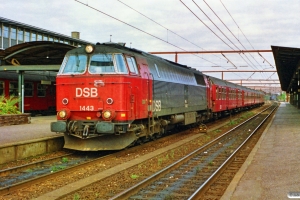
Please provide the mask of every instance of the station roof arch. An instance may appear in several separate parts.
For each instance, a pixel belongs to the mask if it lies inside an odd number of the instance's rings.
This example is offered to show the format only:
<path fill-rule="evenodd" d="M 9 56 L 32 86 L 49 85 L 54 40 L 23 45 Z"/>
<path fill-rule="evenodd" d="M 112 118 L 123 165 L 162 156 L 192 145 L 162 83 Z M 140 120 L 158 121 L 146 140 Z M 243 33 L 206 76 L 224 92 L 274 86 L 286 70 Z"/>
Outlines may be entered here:
<path fill-rule="evenodd" d="M 297 88 L 298 78 L 298 72 L 300 68 L 300 48 L 284 47 L 275 46 L 271 46 L 277 70 L 277 71 L 281 85 L 281 89 L 288 92 L 288 93 L 293 90 L 294 92 L 293 88 L 295 89 Z"/>
<path fill-rule="evenodd" d="M 67 51 L 77 47 L 70 45 L 56 42 L 48 41 L 36 41 L 34 42 L 28 42 L 16 45 L 8 48 L 4 50 L 0 50 L 0 56 L 1 62 L 0 71 L 5 70 L 14 70 L 35 71 L 49 70 L 52 71 L 58 71 L 59 67 L 60 66 Z"/>

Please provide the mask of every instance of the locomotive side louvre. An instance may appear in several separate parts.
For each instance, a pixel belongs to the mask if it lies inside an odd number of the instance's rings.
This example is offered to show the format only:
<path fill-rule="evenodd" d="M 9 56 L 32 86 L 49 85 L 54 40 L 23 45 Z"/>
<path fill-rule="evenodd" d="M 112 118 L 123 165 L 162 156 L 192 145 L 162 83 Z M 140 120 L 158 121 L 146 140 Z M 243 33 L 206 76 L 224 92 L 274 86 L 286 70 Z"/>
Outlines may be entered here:
<path fill-rule="evenodd" d="M 197 119 L 198 115 L 206 113 L 207 109 L 207 90 L 206 84 L 204 80 L 204 75 L 198 71 L 192 70 L 184 66 L 179 66 L 170 62 L 160 59 L 155 60 L 150 58 L 148 61 L 150 70 L 153 77 L 153 112 L 156 117 L 162 117 L 163 119 L 172 120 L 169 122 L 179 122 L 181 119 L 183 124 L 195 123 Z M 174 119 L 178 117 L 178 120 Z"/>

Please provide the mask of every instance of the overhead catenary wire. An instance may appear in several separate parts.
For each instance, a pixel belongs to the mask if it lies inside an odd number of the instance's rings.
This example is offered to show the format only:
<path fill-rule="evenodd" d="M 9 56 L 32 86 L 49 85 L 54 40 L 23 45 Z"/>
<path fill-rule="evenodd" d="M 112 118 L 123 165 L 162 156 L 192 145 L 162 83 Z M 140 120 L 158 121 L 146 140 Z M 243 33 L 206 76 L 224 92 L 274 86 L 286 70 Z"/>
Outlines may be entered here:
<path fill-rule="evenodd" d="M 211 22 L 222 34 L 222 35 L 226 37 L 227 40 L 231 42 L 231 44 L 233 44 L 238 50 L 242 50 L 240 48 L 233 43 L 233 41 L 231 41 L 227 35 L 215 24 L 212 20 L 204 11 L 194 0 L 192 0 L 193 2 L 197 7 Z M 247 64 L 248 65 L 252 67 L 250 68 L 256 69 L 254 68 L 258 69 L 252 62 L 248 57 L 247 55 L 243 54 L 239 54 L 239 55 Z M 213 12 L 218 18 L 225 26 L 228 30 L 232 33 L 230 30 L 225 24 L 218 16 L 208 4 L 203 0 L 206 4 Z M 251 64 L 248 63 L 242 55 L 244 55 L 246 58 Z M 246 49 L 236 37 L 234 36 L 244 48 L 245 49 Z M 251 54 L 250 54 L 252 57 L 257 63 L 259 66 L 259 64 Z"/>
<path fill-rule="evenodd" d="M 144 17 L 158 25 L 163 28 L 167 30 L 167 35 L 170 32 L 184 40 L 204 50 L 206 50 L 205 49 L 201 47 L 196 44 L 185 38 L 173 31 L 168 28 L 160 23 L 159 23 L 151 18 L 140 12 L 136 9 L 135 9 L 129 5 L 125 3 L 120 0 L 116 0 L 125 6 L 133 10 Z M 239 49 L 222 31 L 215 25 L 232 44 L 238 49 Z M 203 10 L 199 7 L 204 14 L 208 17 L 213 24 L 213 21 L 207 16 Z M 250 64 L 240 55 L 243 60 L 250 66 Z M 245 55 L 249 61 L 253 66 L 253 64 L 246 55 Z M 233 35 L 234 35 L 229 29 L 222 21 L 222 22 Z M 237 67 L 230 61 L 235 68 Z M 214 12 L 210 6 L 209 8 Z M 229 59 L 225 57 L 228 61 Z M 217 57 L 219 56 L 213 55 Z M 238 40 L 235 36 L 234 37 Z M 195 1 L 194 3 L 196 4 Z M 209 6 L 208 3 L 207 5 Z M 218 15 L 217 17 L 219 18 Z M 167 41 L 169 42 L 168 39 Z"/>
<path fill-rule="evenodd" d="M 195 16 L 203 25 L 204 25 L 217 37 L 226 45 L 231 49 L 234 50 L 234 48 L 233 48 L 228 44 L 217 34 L 202 20 L 185 4 L 182 0 L 179 1 Z M 228 60 L 226 61 L 230 61 L 231 64 L 236 68 L 236 67 L 228 58 L 224 56 L 224 53 L 223 56 Z M 194 1 L 195 0 L 191 0 L 196 4 L 197 5 Z M 237 75 L 240 77 L 242 76 Z M 201 10 L 200 7 L 199 9 Z"/>
<path fill-rule="evenodd" d="M 100 10 L 96 8 L 83 3 L 79 0 L 75 0 L 75 1 L 84 5 L 99 12 L 120 22 L 135 29 L 159 40 L 168 44 L 184 51 L 187 52 L 186 50 L 179 46 L 175 44 L 170 42 L 169 39 L 163 39 L 163 38 L 149 32 L 148 32 L 145 30 L 135 26 L 134 25 L 117 18 Z M 171 33 L 172 33 L 196 46 L 202 49 L 204 48 L 198 46 L 198 45 L 183 37 L 166 27 L 161 24 L 156 22 L 152 19 L 143 14 L 143 16 L 155 23 L 162 27 L 166 29 L 168 34 Z M 211 60 L 204 59 L 202 56 L 201 59 L 218 66 L 222 67 L 227 70 L 225 67 L 210 61 Z M 134 9 L 136 12 L 140 13 L 142 13 L 138 11 Z M 125 4 L 119 0 L 117 0 L 121 3 Z M 194 55 L 198 57 L 200 56 Z M 236 67 L 235 64 L 234 67 Z M 180 1 L 183 3 L 181 0 Z M 126 5 L 128 6 L 127 3 Z M 226 41 L 225 43 L 227 44 Z M 232 47 L 231 49 L 233 49 Z"/>
<path fill-rule="evenodd" d="M 223 21 L 212 8 L 205 0 L 203 0 L 204 2 L 208 7 L 214 14 L 219 20 L 226 28 L 232 35 L 240 44 L 245 50 L 247 49 L 235 35 Z M 252 65 L 255 66 L 250 60 L 247 56 L 248 55 L 243 54 Z M 246 63 L 250 66 L 248 62 L 240 55 Z M 250 54 L 255 61 L 256 61 L 258 65 L 260 65 L 252 55 Z M 253 67 L 252 67 L 253 69 L 255 68 Z"/>
<path fill-rule="evenodd" d="M 179 1 L 194 15 L 204 26 L 205 26 L 217 37 L 227 46 L 231 49 L 234 50 L 234 48 L 233 48 L 228 44 L 220 37 L 212 30 L 209 26 L 194 13 L 182 0 Z"/>
<path fill-rule="evenodd" d="M 229 41 L 230 42 L 239 50 L 241 49 L 235 45 L 227 36 L 211 19 L 200 7 L 194 0 L 192 0 L 193 2 L 198 8 L 211 22 Z M 247 55 L 243 54 L 246 58 L 248 61 L 244 60 L 246 59 L 240 54 L 239 55 L 251 68 L 255 69 L 259 70 L 258 69 L 248 57 Z M 180 0 L 197 18 L 219 38 L 221 38 L 204 23 L 203 20 L 202 20 L 193 13 L 195 12 L 192 12 L 190 8 L 189 8 Z M 218 16 L 206 2 L 205 2 L 214 13 L 227 28 L 230 32 L 234 35 L 221 19 Z M 223 54 L 222 54 L 228 61 L 229 62 L 235 67 L 233 68 L 237 68 L 236 65 L 234 65 L 232 61 L 231 61 Z M 250 54 L 255 61 L 258 65 L 259 67 L 260 65 L 256 59 Z M 245 49 L 246 49 L 236 37 L 234 36 Z M 248 62 L 249 62 L 251 63 L 249 64 Z"/>
<path fill-rule="evenodd" d="M 231 38 L 228 38 L 226 34 L 217 26 L 205 12 L 201 8 L 194 0 L 192 0 L 193 2 L 198 8 L 210 21 L 226 38 L 229 42 L 239 50 L 240 50 L 239 47 L 236 46 L 230 39 Z M 203 23 L 204 23 L 202 20 L 200 21 Z"/>
<path fill-rule="evenodd" d="M 227 29 L 241 45 L 246 51 L 246 48 L 241 42 L 233 33 L 228 27 L 221 19 L 217 14 L 205 0 L 203 0 L 204 2 L 215 15 L 222 23 Z M 193 2 L 198 8 L 211 22 L 231 43 L 238 49 L 240 50 L 226 35 L 211 19 L 200 7 L 194 0 L 192 0 Z M 253 49 L 255 48 L 253 46 L 248 39 L 237 24 L 236 22 L 228 10 L 222 2 L 221 2 L 223 6 L 234 22 L 247 40 Z M 252 62 L 248 57 L 247 55 L 243 54 L 246 58 L 251 64 L 251 65 L 244 59 L 242 55 L 239 54 L 244 61 L 250 66 L 254 69 L 258 69 Z M 257 65 L 263 69 L 263 68 L 260 64 L 254 57 L 251 53 L 250 55 L 257 64 Z M 267 62 L 272 66 L 261 54 L 259 54 L 263 59 L 263 60 Z M 259 74 L 263 77 L 263 73 Z M 189 10 L 195 15 L 191 10 L 190 8 Z M 229 59 L 223 55 L 227 60 Z M 255 74 L 253 73 L 248 79 L 253 75 Z M 203 23 L 202 19 L 201 22 Z M 183 3 L 181 0 L 180 1 Z M 187 7 L 185 4 L 184 5 Z M 213 33 L 215 34 L 214 31 Z"/>
<path fill-rule="evenodd" d="M 74 0 L 77 2 L 94 10 L 103 14 L 128 26 L 146 34 L 159 40 L 166 43 L 179 49 L 183 51 L 188 51 L 184 49 L 161 38 L 150 33 L 143 30 L 128 23 L 110 15 L 100 10 L 88 5 L 89 4 L 86 4 L 78 0 Z M 196 56 L 202 59 L 215 65 L 217 65 L 217 64 L 206 59 L 202 58 L 197 55 L 193 54 Z"/>
<path fill-rule="evenodd" d="M 235 45 L 229 38 L 211 19 L 204 11 L 204 10 L 200 8 L 200 6 L 193 0 L 192 0 L 193 2 L 198 8 L 211 22 L 230 42 L 239 50 L 241 49 Z M 241 42 L 233 33 L 228 27 L 221 19 L 211 7 L 205 0 L 203 0 L 204 2 L 215 15 L 222 23 L 227 29 L 241 45 L 246 51 L 246 48 Z M 239 54 L 239 55 L 250 67 L 254 69 L 258 69 L 248 57 L 246 54 Z M 250 54 L 250 55 L 257 64 L 257 65 L 261 67 L 261 66 L 257 60 Z M 243 56 L 245 56 L 248 61 L 247 62 Z M 230 12 L 227 10 L 226 8 L 227 12 Z M 224 3 L 223 6 L 225 6 Z M 249 61 L 250 63 L 250 64 L 248 63 Z M 230 16 L 233 18 L 231 15 Z M 226 59 L 228 59 L 227 57 Z"/>
<path fill-rule="evenodd" d="M 143 16 L 151 21 L 165 29 L 169 32 L 170 32 L 184 40 L 204 50 L 205 49 L 201 47 L 189 40 L 185 38 L 173 31 L 168 28 L 157 22 L 151 18 L 140 12 L 132 7 L 125 3 L 120 0 L 117 0 L 117 1 L 131 9 Z"/>
<path fill-rule="evenodd" d="M 220 0 L 220 1 L 224 8 L 227 12 L 233 21 L 241 32 L 252 48 L 253 49 L 255 49 L 249 40 L 239 26 L 232 16 L 229 11 L 223 3 L 222 0 Z M 265 58 L 261 56 L 263 59 L 269 63 Z M 271 66 L 273 67 L 272 64 Z"/>
<path fill-rule="evenodd" d="M 140 12 L 136 9 L 135 9 L 129 5 L 125 3 L 120 0 L 116 0 L 125 6 L 133 10 L 144 17 L 158 25 L 163 28 L 167 30 L 167 35 L 170 32 L 177 36 L 186 41 L 203 50 L 207 50 L 203 48 L 191 41 L 187 39 L 175 32 L 171 30 L 165 26 L 160 23 L 159 23 L 151 18 Z M 213 56 L 216 56 L 217 58 L 221 58 L 215 55 Z"/>

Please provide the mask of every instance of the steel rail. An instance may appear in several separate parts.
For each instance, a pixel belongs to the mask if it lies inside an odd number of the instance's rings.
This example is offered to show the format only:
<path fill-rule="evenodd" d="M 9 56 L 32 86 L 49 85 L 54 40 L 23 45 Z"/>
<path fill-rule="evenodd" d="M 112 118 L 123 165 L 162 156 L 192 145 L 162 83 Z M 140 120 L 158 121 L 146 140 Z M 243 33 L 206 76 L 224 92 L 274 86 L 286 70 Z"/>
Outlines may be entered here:
<path fill-rule="evenodd" d="M 192 158 L 196 154 L 208 148 L 216 143 L 221 139 L 226 136 L 231 132 L 241 126 L 245 124 L 270 108 L 271 107 L 268 107 L 261 112 L 253 116 L 242 123 L 223 134 L 205 145 L 195 150 L 184 157 L 165 168 L 157 172 L 151 176 L 145 179 L 133 186 L 117 194 L 109 199 L 110 200 L 127 199 L 133 194 L 140 190 L 140 189 L 144 187 L 151 182 L 153 182 L 161 176 L 163 176 L 175 168 L 176 168 Z"/>
<path fill-rule="evenodd" d="M 1 170 L 0 171 L 0 177 L 2 177 L 12 173 L 19 172 L 22 170 L 30 169 L 30 168 L 38 166 L 49 163 L 62 158 L 66 156 L 70 156 L 74 154 L 72 153 L 68 153 L 63 155 L 62 155 L 47 159 L 35 162 L 29 163 L 27 164 L 14 167 Z M 0 189 L 1 191 L 1 187 Z"/>
<path fill-rule="evenodd" d="M 242 148 L 246 143 L 256 132 L 268 118 L 274 111 L 277 107 L 271 110 L 271 111 L 265 118 L 251 133 L 241 145 L 232 153 L 218 169 L 202 184 L 190 197 L 188 200 L 197 200 L 201 196 L 202 192 L 203 189 L 208 186 L 211 182 L 221 171 L 235 156 Z M 264 109 L 263 113 L 265 111 Z M 268 107 L 267 109 L 269 109 Z M 260 112 L 259 114 L 261 114 Z"/>
<path fill-rule="evenodd" d="M 17 190 L 33 184 L 48 180 L 48 179 L 57 177 L 63 175 L 67 173 L 70 173 L 80 169 L 85 165 L 92 165 L 99 162 L 99 160 L 104 159 L 107 157 L 111 156 L 109 155 L 107 155 L 102 157 L 86 161 L 77 165 L 71 166 L 65 169 L 64 169 L 47 174 L 46 174 L 36 177 L 13 184 L 9 186 L 0 188 L 0 196 L 6 194 L 10 193 Z"/>

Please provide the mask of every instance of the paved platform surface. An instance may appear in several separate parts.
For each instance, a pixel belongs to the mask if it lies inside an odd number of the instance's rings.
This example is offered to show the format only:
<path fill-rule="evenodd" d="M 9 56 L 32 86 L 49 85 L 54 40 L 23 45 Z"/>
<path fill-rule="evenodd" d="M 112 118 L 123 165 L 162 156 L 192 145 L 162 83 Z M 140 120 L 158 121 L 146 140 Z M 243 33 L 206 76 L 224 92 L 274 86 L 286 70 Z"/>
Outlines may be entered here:
<path fill-rule="evenodd" d="M 9 144 L 13 143 L 24 142 L 29 140 L 38 139 L 60 135 L 61 134 L 57 134 L 50 131 L 50 122 L 52 122 L 56 121 L 56 116 L 54 115 L 52 116 L 43 116 L 31 117 L 31 123 L 29 124 L 25 124 L 6 126 L 1 126 L 0 129 L 0 146 Z"/>
<path fill-rule="evenodd" d="M 264 133 L 244 164 L 236 175 L 224 194 L 222 198 L 223 200 L 228 199 L 236 200 L 261 199 L 266 200 L 273 199 L 288 199 L 288 192 L 300 192 L 300 110 L 288 103 L 281 103 L 272 122 Z"/>

